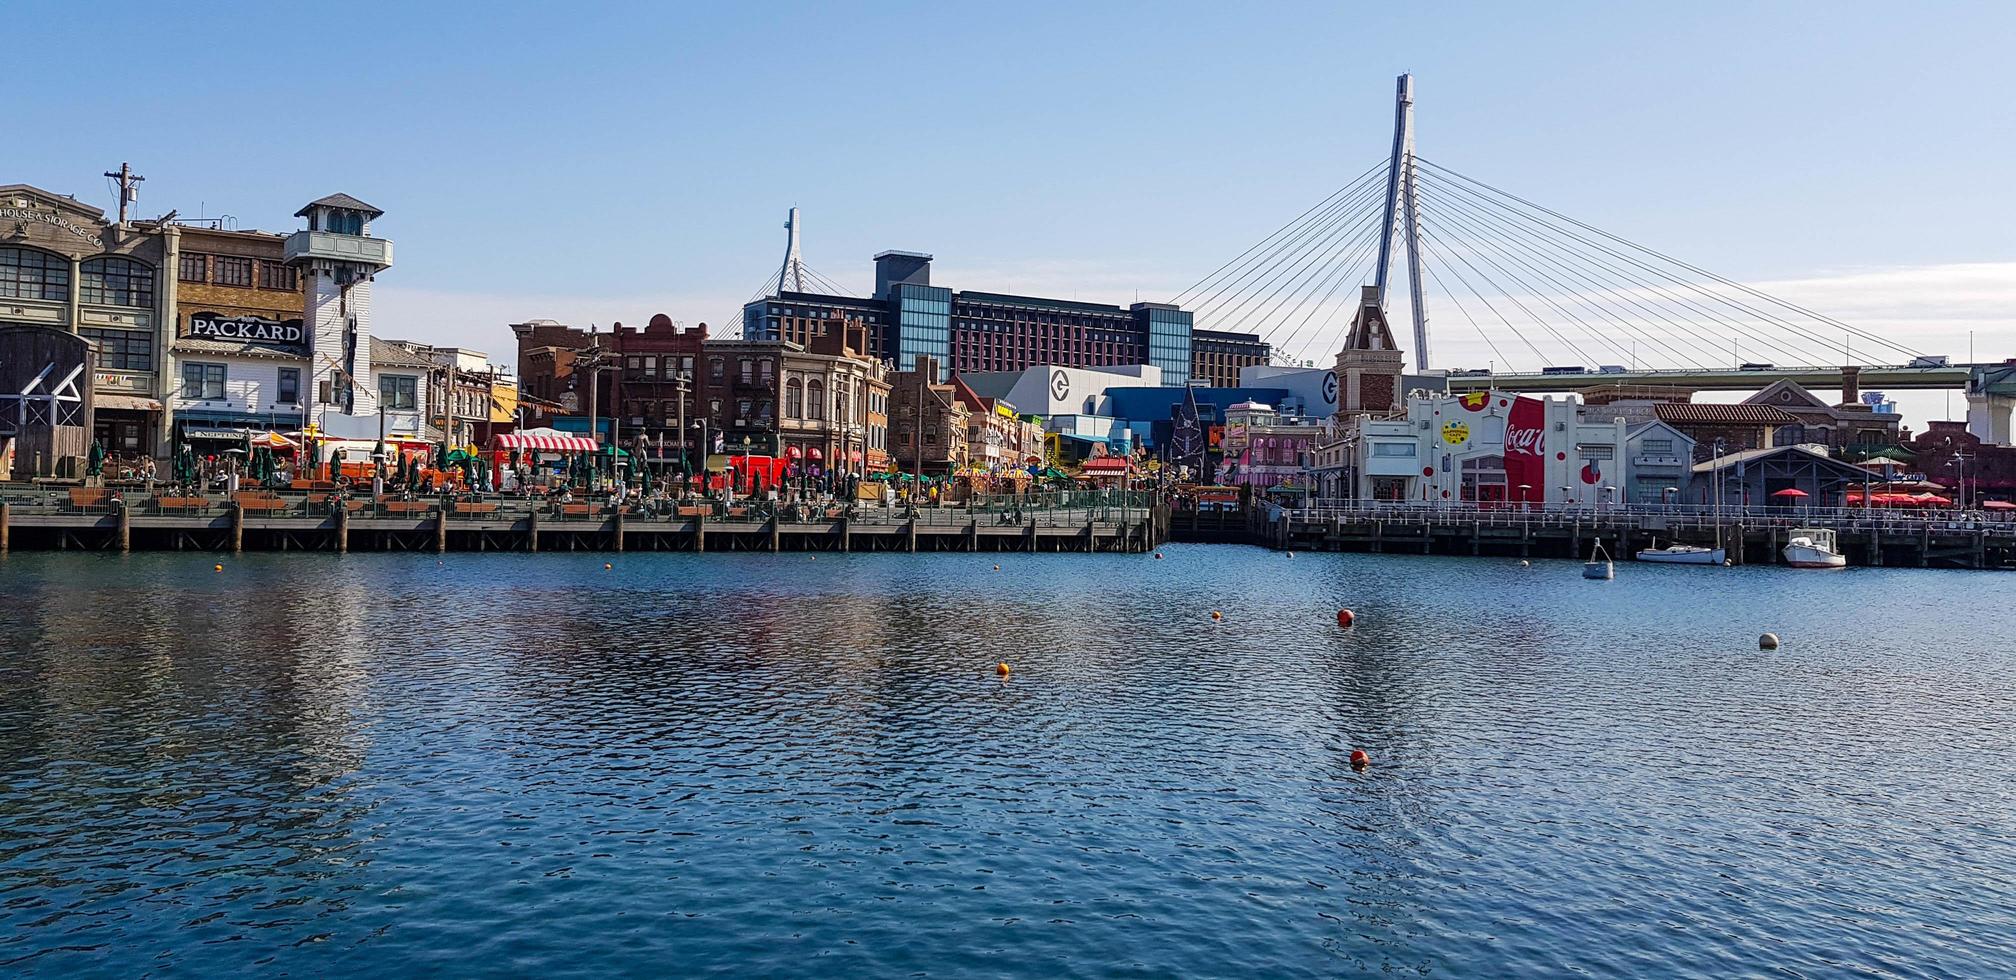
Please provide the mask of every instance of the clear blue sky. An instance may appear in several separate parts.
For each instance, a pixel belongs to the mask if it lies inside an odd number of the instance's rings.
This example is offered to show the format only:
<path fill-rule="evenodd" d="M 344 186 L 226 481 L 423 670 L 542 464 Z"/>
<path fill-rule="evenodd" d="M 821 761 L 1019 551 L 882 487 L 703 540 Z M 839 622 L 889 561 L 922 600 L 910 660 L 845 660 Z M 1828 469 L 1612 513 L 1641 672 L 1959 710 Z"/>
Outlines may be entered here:
<path fill-rule="evenodd" d="M 387 334 L 468 341 L 508 353 L 508 319 L 640 320 L 655 312 L 719 322 L 775 268 L 788 206 L 805 208 L 808 264 L 856 289 L 867 286 L 869 256 L 887 247 L 935 252 L 940 280 L 966 288 L 1039 290 L 1118 302 L 1172 295 L 1385 154 L 1393 75 L 1417 73 L 1420 153 L 1740 280 L 1780 280 L 1922 266 L 2016 262 L 2016 125 L 2011 125 L 2016 4 L 1041 3 L 987 4 L 95 4 L 19 1 L 9 5 L 9 109 L 0 176 L 109 203 L 99 172 L 128 159 L 146 175 L 142 212 L 232 213 L 247 227 L 290 228 L 301 202 L 340 189 L 387 210 L 379 230 L 399 243 L 398 266 L 380 280 Z"/>

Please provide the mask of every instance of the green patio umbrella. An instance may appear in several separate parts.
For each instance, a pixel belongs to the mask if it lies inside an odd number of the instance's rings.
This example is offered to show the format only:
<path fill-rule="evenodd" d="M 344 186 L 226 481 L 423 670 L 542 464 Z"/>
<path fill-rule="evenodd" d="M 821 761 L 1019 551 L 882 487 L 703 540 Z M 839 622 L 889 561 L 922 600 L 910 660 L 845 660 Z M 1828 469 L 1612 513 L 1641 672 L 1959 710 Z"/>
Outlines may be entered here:
<path fill-rule="evenodd" d="M 87 475 L 95 477 L 102 474 L 106 452 L 102 442 L 94 439 L 89 450 L 87 468 Z"/>
<path fill-rule="evenodd" d="M 337 449 L 331 452 L 328 464 L 329 481 L 333 483 L 339 481 L 341 474 L 341 465 L 345 452 L 341 449 Z"/>

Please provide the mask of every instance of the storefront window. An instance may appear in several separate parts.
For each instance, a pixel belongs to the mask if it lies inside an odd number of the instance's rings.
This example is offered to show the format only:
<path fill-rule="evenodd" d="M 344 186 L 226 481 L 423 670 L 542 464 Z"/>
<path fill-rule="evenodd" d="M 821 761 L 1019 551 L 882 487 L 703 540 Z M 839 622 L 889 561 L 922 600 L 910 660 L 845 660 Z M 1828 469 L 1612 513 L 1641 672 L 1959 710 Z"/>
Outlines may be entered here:
<path fill-rule="evenodd" d="M 280 368 L 278 375 L 278 396 L 276 400 L 279 404 L 297 404 L 299 400 L 300 370 L 296 368 Z"/>
<path fill-rule="evenodd" d="M 22 248 L 0 248 L 0 297 L 55 301 L 67 301 L 70 280 L 68 260 L 61 256 Z"/>

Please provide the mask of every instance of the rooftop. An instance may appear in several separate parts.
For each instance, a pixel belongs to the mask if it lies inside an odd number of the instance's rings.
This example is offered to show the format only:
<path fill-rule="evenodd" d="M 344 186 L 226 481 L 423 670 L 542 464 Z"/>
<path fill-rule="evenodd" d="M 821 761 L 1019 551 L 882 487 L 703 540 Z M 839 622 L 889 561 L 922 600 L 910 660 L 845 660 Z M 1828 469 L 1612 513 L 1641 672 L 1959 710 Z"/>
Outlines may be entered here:
<path fill-rule="evenodd" d="M 374 218 L 384 215 L 383 211 L 348 194 L 336 193 L 314 200 L 295 213 L 295 217 L 306 217 L 310 210 L 317 207 L 326 207 L 362 211 Z"/>
<path fill-rule="evenodd" d="M 1673 423 L 1774 426 L 1797 423 L 1797 419 L 1789 413 L 1771 406 L 1744 404 L 1677 403 L 1660 403 L 1655 406 L 1655 414 L 1660 420 Z"/>

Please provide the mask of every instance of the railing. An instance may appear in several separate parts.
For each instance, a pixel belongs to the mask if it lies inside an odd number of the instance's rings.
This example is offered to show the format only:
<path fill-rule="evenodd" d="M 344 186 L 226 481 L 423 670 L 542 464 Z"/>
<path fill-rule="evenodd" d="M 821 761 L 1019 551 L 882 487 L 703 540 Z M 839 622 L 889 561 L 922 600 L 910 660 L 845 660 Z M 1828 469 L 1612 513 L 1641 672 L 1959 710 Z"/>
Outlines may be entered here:
<path fill-rule="evenodd" d="M 1283 508 L 1281 513 L 1295 522 L 1324 523 L 1334 519 L 1350 521 L 1379 520 L 1506 527 L 1622 526 L 1651 532 L 1713 530 L 1716 526 L 1753 528 L 1821 526 L 1843 531 L 1988 533 L 1993 536 L 2016 536 L 2016 512 L 1963 511 L 1950 508 L 1920 511 L 1856 507 L 1724 506 L 1685 504 L 1580 505 L 1407 502 L 1355 500 L 1321 500 L 1302 507 Z"/>
<path fill-rule="evenodd" d="M 619 507 L 600 495 L 468 494 L 445 499 L 439 495 L 399 494 L 348 496 L 333 491 L 243 490 L 233 494 L 183 490 L 157 485 L 154 490 L 103 488 L 48 488 L 0 484 L 0 498 L 18 515 L 112 516 L 123 504 L 133 516 L 219 517 L 227 513 L 234 498 L 244 509 L 247 519 L 326 519 L 342 506 L 353 519 L 433 520 L 445 507 L 450 523 L 516 522 L 536 514 L 541 524 L 600 523 L 615 517 Z M 888 506 L 859 502 L 700 497 L 631 499 L 619 506 L 626 521 L 633 524 L 682 523 L 699 517 L 711 524 L 762 526 L 774 519 L 784 523 L 826 523 L 844 518 L 857 525 L 904 525 L 913 520 L 926 527 L 1003 526 L 1082 527 L 1087 523 L 1138 523 L 1146 520 L 1155 498 L 1148 491 L 1108 491 L 1055 492 L 1021 495 L 980 495 L 959 504 L 897 503 Z"/>

